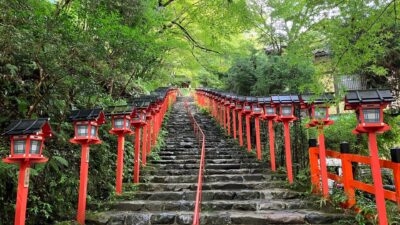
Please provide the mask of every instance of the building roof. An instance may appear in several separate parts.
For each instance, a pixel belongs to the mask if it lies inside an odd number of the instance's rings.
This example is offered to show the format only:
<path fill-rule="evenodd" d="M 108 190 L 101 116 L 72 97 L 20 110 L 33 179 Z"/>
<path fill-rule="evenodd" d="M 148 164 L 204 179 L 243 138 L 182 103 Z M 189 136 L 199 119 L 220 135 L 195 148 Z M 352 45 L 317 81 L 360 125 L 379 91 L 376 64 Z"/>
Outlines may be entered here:
<path fill-rule="evenodd" d="M 51 129 L 49 123 L 49 118 L 40 118 L 36 119 L 29 119 L 15 120 L 11 122 L 2 135 L 25 135 L 36 134 L 40 132 L 43 132 L 46 136 L 51 134 Z"/>

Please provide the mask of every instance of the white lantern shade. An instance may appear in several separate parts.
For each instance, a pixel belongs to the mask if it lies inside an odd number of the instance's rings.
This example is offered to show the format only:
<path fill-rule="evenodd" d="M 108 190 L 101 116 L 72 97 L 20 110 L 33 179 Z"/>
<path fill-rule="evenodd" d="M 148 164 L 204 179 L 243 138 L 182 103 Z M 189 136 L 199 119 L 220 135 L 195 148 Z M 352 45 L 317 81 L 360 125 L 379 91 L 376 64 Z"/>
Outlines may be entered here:
<path fill-rule="evenodd" d="M 274 115 L 275 113 L 275 109 L 272 107 L 266 107 L 266 114 L 269 115 Z"/>
<path fill-rule="evenodd" d="M 292 106 L 282 106 L 281 109 L 281 116 L 292 116 Z"/>
<path fill-rule="evenodd" d="M 254 106 L 253 104 L 253 112 L 256 113 L 262 113 L 262 108 L 255 104 Z"/>
<path fill-rule="evenodd" d="M 26 148 L 26 140 L 14 140 L 14 154 L 25 154 Z"/>
<path fill-rule="evenodd" d="M 32 154 L 40 154 L 41 142 L 42 141 L 36 140 L 31 140 L 30 143 L 30 149 L 29 153 Z"/>
<path fill-rule="evenodd" d="M 328 118 L 327 117 L 327 108 L 322 107 L 318 107 L 317 109 L 317 106 L 314 110 L 314 119 L 320 120 Z"/>
<path fill-rule="evenodd" d="M 77 128 L 77 136 L 82 137 L 82 136 L 84 137 L 88 136 L 88 125 L 78 125 Z"/>
<path fill-rule="evenodd" d="M 91 129 L 91 137 L 96 137 L 97 135 L 96 136 L 97 132 L 97 126 L 93 126 L 92 124 Z"/>
<path fill-rule="evenodd" d="M 380 113 L 380 108 L 370 108 L 366 109 L 363 109 L 364 124 L 365 123 L 379 123 L 381 122 Z"/>
<path fill-rule="evenodd" d="M 125 124 L 127 129 L 131 128 L 130 127 L 130 119 L 126 119 L 126 124 Z"/>
<path fill-rule="evenodd" d="M 122 118 L 115 118 L 114 121 L 114 128 L 119 129 L 125 128 L 124 127 L 124 119 Z"/>

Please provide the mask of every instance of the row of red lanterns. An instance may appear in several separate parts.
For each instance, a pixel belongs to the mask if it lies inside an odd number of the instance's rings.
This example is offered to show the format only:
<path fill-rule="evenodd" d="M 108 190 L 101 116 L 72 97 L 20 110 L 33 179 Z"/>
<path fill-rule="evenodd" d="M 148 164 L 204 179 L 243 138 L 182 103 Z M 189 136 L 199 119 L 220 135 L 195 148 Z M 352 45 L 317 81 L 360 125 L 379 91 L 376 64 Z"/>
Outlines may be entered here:
<path fill-rule="evenodd" d="M 271 169 L 276 171 L 275 161 L 274 138 L 273 122 L 283 122 L 284 128 L 286 166 L 289 184 L 293 182 L 289 123 L 297 119 L 294 112 L 295 108 L 306 109 L 310 117 L 310 121 L 307 126 L 310 127 L 316 127 L 318 131 L 320 167 L 322 182 L 322 187 L 324 198 L 329 196 L 325 148 L 325 137 L 323 131 L 324 127 L 334 123 L 329 117 L 329 108 L 334 99 L 333 95 L 329 93 L 318 95 L 309 94 L 305 95 L 275 95 L 267 97 L 247 97 L 224 93 L 216 90 L 204 88 L 196 89 L 196 95 L 199 105 L 208 109 L 216 120 L 224 127 L 229 135 L 231 135 L 230 124 L 230 116 L 232 113 L 233 119 L 233 136 L 236 140 L 236 112 L 238 116 L 239 128 L 239 144 L 243 147 L 242 128 L 242 115 L 246 116 L 246 127 L 247 145 L 248 151 L 251 151 L 250 130 L 250 118 L 254 116 L 256 135 L 256 149 L 257 157 L 260 161 L 262 156 L 260 142 L 259 119 L 268 120 Z M 355 110 L 357 117 L 358 123 L 353 133 L 367 133 L 369 138 L 369 147 L 371 158 L 371 167 L 375 190 L 379 221 L 379 225 L 386 225 L 387 223 L 385 202 L 376 137 L 376 133 L 381 133 L 390 129 L 388 125 L 383 122 L 383 110 L 394 100 L 393 96 L 389 90 L 364 90 L 360 91 L 348 91 L 344 99 L 346 110 Z"/>
<path fill-rule="evenodd" d="M 177 89 L 171 88 L 159 88 L 152 95 L 139 97 L 132 100 L 128 105 L 122 106 L 112 106 L 103 111 L 101 108 L 82 110 L 76 110 L 72 111 L 69 119 L 74 125 L 74 136 L 69 142 L 82 145 L 81 157 L 80 180 L 77 219 L 78 223 L 85 224 L 86 198 L 89 161 L 89 146 L 92 144 L 102 144 L 98 132 L 99 127 L 106 122 L 105 117 L 111 117 L 112 129 L 108 132 L 118 136 L 118 142 L 116 178 L 116 194 L 122 194 L 123 166 L 123 159 L 125 135 L 135 135 L 134 174 L 134 183 L 139 183 L 139 166 L 140 148 L 142 145 L 142 165 L 145 166 L 147 157 L 155 144 L 166 112 L 171 104 L 176 101 Z M 48 117 L 30 120 L 18 120 L 11 122 L 3 135 L 9 135 L 11 140 L 11 148 L 9 156 L 2 160 L 6 163 L 15 163 L 20 165 L 18 184 L 15 218 L 15 225 L 25 225 L 27 199 L 29 183 L 29 173 L 31 165 L 35 163 L 43 163 L 49 160 L 42 154 L 44 145 L 45 138 L 53 136 Z M 142 133 L 142 141 L 140 137 L 141 132 Z"/>

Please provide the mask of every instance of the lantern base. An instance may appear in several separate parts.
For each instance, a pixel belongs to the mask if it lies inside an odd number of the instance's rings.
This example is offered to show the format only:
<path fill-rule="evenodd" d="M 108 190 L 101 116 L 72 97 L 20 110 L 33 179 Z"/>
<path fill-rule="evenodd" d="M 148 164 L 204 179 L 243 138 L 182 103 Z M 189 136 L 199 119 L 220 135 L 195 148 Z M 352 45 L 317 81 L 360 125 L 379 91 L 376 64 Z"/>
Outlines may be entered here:
<path fill-rule="evenodd" d="M 15 164 L 30 161 L 28 162 L 35 163 L 44 163 L 48 161 L 48 158 L 44 157 L 36 157 L 24 158 L 8 157 L 1 160 L 5 163 L 11 164 Z"/>
<path fill-rule="evenodd" d="M 84 138 L 86 139 L 78 138 L 73 138 L 69 140 L 71 143 L 78 144 L 90 144 L 88 145 L 93 144 L 101 144 L 102 142 L 101 140 L 97 138 L 98 139 L 88 139 Z"/>
<path fill-rule="evenodd" d="M 352 132 L 354 134 L 367 133 L 374 132 L 378 133 L 382 133 L 386 131 L 390 130 L 390 126 L 386 124 L 375 124 L 363 125 L 359 124 Z"/>
<path fill-rule="evenodd" d="M 128 129 L 113 129 L 108 132 L 111 134 L 116 135 L 120 135 L 120 134 L 124 135 L 128 134 L 129 135 L 133 135 L 134 132 L 132 130 Z"/>
<path fill-rule="evenodd" d="M 277 121 L 282 122 L 291 122 L 296 120 L 298 119 L 294 116 L 280 116 L 282 117 L 278 117 L 277 120 Z"/>
<path fill-rule="evenodd" d="M 332 120 L 316 120 L 314 119 L 312 120 L 307 124 L 306 125 L 307 128 L 319 126 L 326 126 L 334 124 L 334 121 Z"/>

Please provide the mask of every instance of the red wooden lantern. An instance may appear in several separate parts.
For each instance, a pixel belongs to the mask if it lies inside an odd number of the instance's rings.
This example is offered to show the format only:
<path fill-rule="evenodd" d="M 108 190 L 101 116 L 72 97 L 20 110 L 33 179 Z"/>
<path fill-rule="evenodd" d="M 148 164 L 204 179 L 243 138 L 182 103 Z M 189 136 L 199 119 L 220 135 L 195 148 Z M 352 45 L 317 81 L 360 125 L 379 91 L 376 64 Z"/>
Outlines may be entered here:
<path fill-rule="evenodd" d="M 245 114 L 246 128 L 246 135 L 247 141 L 246 139 L 247 144 L 247 148 L 248 152 L 251 152 L 252 147 L 251 146 L 251 138 L 250 123 L 250 119 L 252 115 L 253 110 L 252 112 L 253 97 L 248 97 L 250 96 L 246 97 L 243 106 L 243 113 Z"/>
<path fill-rule="evenodd" d="M 252 112 L 252 107 L 251 109 L 252 103 L 251 104 L 252 97 L 245 97 L 245 99 L 242 106 L 243 106 L 243 112 L 245 115 L 253 113 Z"/>
<path fill-rule="evenodd" d="M 150 99 L 149 99 L 144 96 L 140 98 L 133 99 L 133 104 L 135 105 L 135 109 L 132 118 L 131 123 L 135 128 L 135 137 L 134 168 L 134 177 L 133 182 L 135 183 L 139 183 L 140 169 L 139 161 L 140 157 L 140 128 L 146 126 L 147 111 L 149 110 L 149 107 L 151 103 Z"/>
<path fill-rule="evenodd" d="M 329 103 L 333 101 L 333 95 L 329 93 L 325 93 L 320 96 L 315 96 L 311 94 L 305 94 L 300 97 L 301 101 L 301 107 L 304 109 L 308 109 L 310 113 L 309 112 L 310 117 L 310 121 L 307 125 L 307 127 L 317 127 L 318 131 L 319 148 L 320 166 L 322 181 L 322 192 L 324 197 L 327 198 L 329 197 L 328 176 L 326 162 L 325 135 L 324 137 L 323 127 L 333 124 L 333 120 L 329 120 L 329 108 L 330 104 Z"/>
<path fill-rule="evenodd" d="M 333 100 L 333 95 L 330 93 L 325 93 L 320 96 L 315 96 L 311 94 L 307 94 L 301 95 L 301 106 L 303 109 L 307 109 L 309 111 L 310 121 L 308 125 L 310 127 L 318 126 L 321 125 L 325 126 L 326 125 L 332 125 L 333 121 L 329 119 L 329 112 L 330 104 Z"/>
<path fill-rule="evenodd" d="M 75 133 L 74 138 L 70 139 L 70 143 L 81 144 L 82 146 L 81 156 L 80 179 L 80 183 L 78 204 L 77 221 L 81 224 L 85 224 L 86 197 L 87 193 L 88 172 L 89 162 L 89 144 L 100 144 L 101 142 L 98 136 L 98 130 L 99 126 L 105 123 L 105 117 L 103 112 L 101 108 L 94 108 L 96 109 L 77 110 L 73 110 L 70 115 L 69 120 L 74 123 L 74 127 Z"/>
<path fill-rule="evenodd" d="M 45 138 L 52 136 L 52 133 L 48 118 L 39 118 L 41 119 L 27 120 L 20 120 L 12 121 L 10 125 L 6 128 L 6 132 L 1 135 L 9 135 L 11 140 L 11 150 L 9 156 L 2 161 L 2 162 L 19 164 L 19 173 L 16 205 L 14 225 L 25 225 L 27 200 L 28 195 L 30 168 L 31 164 L 36 163 L 43 163 L 49 160 L 42 155 Z"/>
<path fill-rule="evenodd" d="M 381 133 L 390 129 L 388 125 L 383 122 L 383 109 L 387 107 L 394 100 L 393 96 L 389 90 L 363 90 L 361 91 L 350 91 L 346 94 L 345 101 L 345 109 L 350 110 L 355 110 L 357 115 L 358 125 L 353 132 L 357 134 L 362 133 L 368 133 L 369 145 L 369 149 L 371 157 L 371 166 L 375 195 L 375 199 L 377 207 L 378 217 L 380 225 L 384 225 L 388 224 L 387 219 L 383 185 L 381 174 L 381 170 L 376 137 L 376 133 Z"/>
<path fill-rule="evenodd" d="M 252 114 L 250 115 L 254 116 L 255 129 L 256 133 L 256 147 L 257 159 L 260 160 L 262 159 L 261 147 L 260 136 L 260 129 L 259 120 L 263 113 L 262 101 L 260 102 L 258 101 L 259 99 L 260 98 L 252 97 L 250 101 L 251 101 L 252 107 Z"/>
<path fill-rule="evenodd" d="M 290 133 L 289 122 L 291 122 L 297 119 L 294 115 L 294 107 L 295 105 L 300 103 L 299 98 L 297 95 L 278 95 L 276 96 L 272 96 L 271 99 L 273 104 L 278 106 L 279 108 L 279 115 L 277 119 L 278 121 L 282 122 L 284 126 L 285 146 L 286 164 L 288 176 L 289 183 L 292 184 L 293 182 L 292 164 L 291 155 Z"/>
<path fill-rule="evenodd" d="M 231 101 L 232 95 L 230 94 L 225 94 L 224 96 L 225 102 L 224 102 L 226 118 L 226 123 L 228 136 L 232 135 L 231 134 Z"/>
<path fill-rule="evenodd" d="M 118 137 L 117 159 L 116 182 L 116 194 L 118 195 L 122 194 L 123 169 L 124 157 L 124 150 L 125 134 L 131 134 L 134 132 L 130 129 L 131 125 L 131 114 L 133 113 L 134 107 L 130 105 L 126 105 L 122 106 L 112 106 L 106 109 L 106 116 L 111 116 L 112 120 L 112 129 L 108 132 L 111 134 L 117 135 Z"/>
<path fill-rule="evenodd" d="M 98 136 L 98 130 L 99 126 L 105 123 L 105 116 L 101 108 L 97 108 L 93 109 L 81 110 L 76 110 L 72 111 L 69 120 L 74 123 L 74 127 L 75 133 L 74 138 L 70 139 L 70 143 L 81 144 L 85 143 L 88 144 L 100 144 L 101 142 Z"/>
<path fill-rule="evenodd" d="M 263 119 L 268 121 L 269 145 L 270 153 L 270 157 L 271 167 L 272 171 L 276 171 L 275 154 L 275 145 L 274 134 L 273 121 L 275 121 L 278 115 L 277 116 L 276 109 L 276 105 L 272 103 L 271 97 L 261 97 L 263 98 L 258 98 L 258 102 L 260 103 L 263 108 L 263 113 L 262 117 Z"/>
<path fill-rule="evenodd" d="M 362 91 L 352 91 L 348 92 L 345 98 L 345 110 L 355 110 L 357 115 L 358 124 L 354 132 L 355 133 L 383 132 L 388 130 L 391 128 L 383 122 L 383 111 L 394 99 L 392 95 L 389 90 L 364 90 Z"/>
<path fill-rule="evenodd" d="M 238 121 L 239 121 L 238 125 L 239 129 L 238 128 L 239 136 L 239 142 L 240 146 L 243 146 L 243 130 L 242 119 L 243 109 L 246 98 L 243 96 L 238 96 L 237 99 L 236 103 L 236 107 L 235 109 L 238 113 Z"/>

